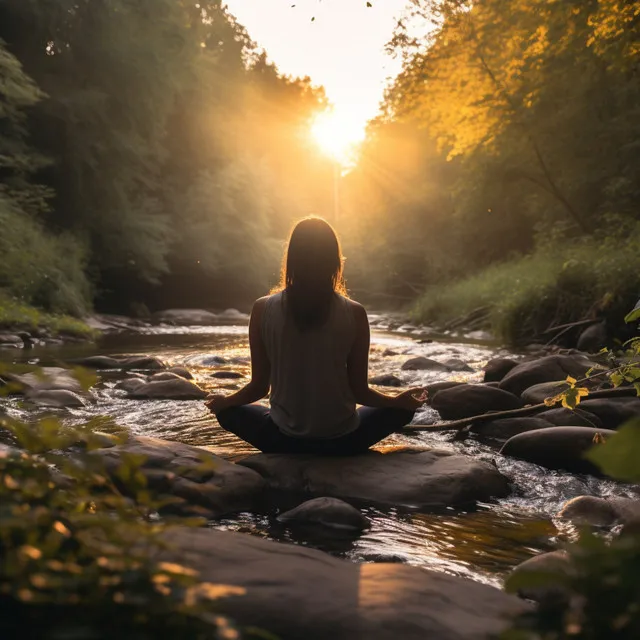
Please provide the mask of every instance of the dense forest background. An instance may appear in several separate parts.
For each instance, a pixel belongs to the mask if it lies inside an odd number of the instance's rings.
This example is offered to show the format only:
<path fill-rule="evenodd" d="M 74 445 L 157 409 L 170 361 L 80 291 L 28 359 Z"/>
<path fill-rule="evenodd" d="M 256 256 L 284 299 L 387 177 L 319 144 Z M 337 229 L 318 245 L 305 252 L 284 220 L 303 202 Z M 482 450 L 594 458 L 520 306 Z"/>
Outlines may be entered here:
<path fill-rule="evenodd" d="M 145 306 L 245 307 L 275 281 L 283 239 L 294 220 L 309 213 L 333 216 L 334 163 L 320 153 L 308 132 L 313 120 L 328 105 L 324 93 L 307 79 L 283 78 L 220 1 L 193 3 L 169 0 L 0 0 L 0 292 L 48 310 L 82 315 L 89 307 L 131 313 Z M 413 0 L 390 45 L 404 59 L 404 70 L 388 89 L 379 117 L 371 124 L 357 164 L 340 178 L 340 218 L 335 223 L 343 238 L 350 287 L 355 295 L 385 307 L 412 304 L 417 318 L 432 321 L 476 312 L 506 337 L 517 339 L 541 333 L 549 324 L 599 313 L 614 323 L 640 294 L 640 3 L 611 0 L 476 0 Z M 433 24 L 424 37 L 416 38 L 410 24 Z"/>

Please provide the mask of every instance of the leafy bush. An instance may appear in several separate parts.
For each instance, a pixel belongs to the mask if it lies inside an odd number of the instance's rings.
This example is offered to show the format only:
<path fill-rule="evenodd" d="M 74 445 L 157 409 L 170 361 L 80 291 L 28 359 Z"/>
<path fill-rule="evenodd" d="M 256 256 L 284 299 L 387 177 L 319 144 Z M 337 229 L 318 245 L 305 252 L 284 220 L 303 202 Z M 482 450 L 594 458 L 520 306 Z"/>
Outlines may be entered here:
<path fill-rule="evenodd" d="M 425 322 L 441 322 L 465 315 L 480 307 L 487 307 L 489 311 L 488 322 L 498 336 L 510 342 L 517 343 L 536 338 L 551 325 L 580 320 L 597 307 L 605 312 L 608 317 L 622 318 L 626 310 L 634 305 L 640 291 L 640 225 L 636 225 L 623 237 L 593 238 L 570 244 L 543 247 L 531 255 L 493 266 L 467 279 L 448 285 L 444 284 L 428 289 L 417 302 L 413 312 L 415 319 Z"/>
<path fill-rule="evenodd" d="M 162 535 L 172 523 L 155 516 L 159 505 L 152 500 L 138 466 L 143 462 L 134 455 L 123 456 L 117 484 L 136 500 L 127 499 L 104 470 L 95 449 L 104 445 L 104 435 L 93 433 L 90 427 L 67 428 L 50 419 L 31 425 L 0 417 L 0 437 L 19 447 L 0 445 L 0 637 L 101 639 L 114 637 L 131 638 L 183 637 L 238 639 L 239 633 L 227 619 L 214 613 L 211 600 L 242 592 L 240 588 L 201 582 L 195 570 L 160 559 L 167 546 Z M 198 524 L 180 519 L 180 524 Z M 73 446 L 74 454 L 63 453 Z"/>

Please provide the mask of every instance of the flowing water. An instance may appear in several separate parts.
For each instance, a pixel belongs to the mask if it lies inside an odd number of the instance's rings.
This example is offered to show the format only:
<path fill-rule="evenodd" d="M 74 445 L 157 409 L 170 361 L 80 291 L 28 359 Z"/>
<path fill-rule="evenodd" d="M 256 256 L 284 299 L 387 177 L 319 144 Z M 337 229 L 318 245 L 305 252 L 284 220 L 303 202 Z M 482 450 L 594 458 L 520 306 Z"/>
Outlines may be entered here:
<path fill-rule="evenodd" d="M 436 446 L 495 461 L 499 469 L 513 482 L 513 495 L 491 504 L 482 504 L 470 512 L 449 509 L 435 514 L 398 510 L 362 509 L 372 521 L 372 528 L 355 539 L 288 529 L 277 522 L 275 509 L 259 514 L 246 513 L 210 523 L 214 527 L 315 547 L 358 562 L 382 561 L 401 562 L 458 575 L 499 586 L 511 567 L 536 554 L 553 548 L 576 533 L 554 517 L 565 500 L 580 495 L 630 495 L 631 488 L 610 481 L 547 470 L 527 463 L 501 457 L 496 450 L 475 441 L 451 442 L 448 433 L 396 434 L 384 441 L 383 446 Z M 197 383 L 209 391 L 230 392 L 248 381 L 250 366 L 246 325 L 210 327 L 151 327 L 138 334 L 107 335 L 98 345 L 70 345 L 38 348 L 20 353 L 20 360 L 44 366 L 59 364 L 71 358 L 90 355 L 143 354 L 156 356 L 171 366 L 180 365 L 190 369 Z M 122 375 L 107 374 L 93 390 L 96 402 L 86 408 L 60 411 L 66 421 L 81 422 L 96 416 L 109 416 L 133 434 L 153 436 L 205 447 L 218 455 L 232 459 L 256 450 L 222 429 L 200 401 L 132 400 L 113 388 Z M 372 332 L 370 375 L 392 373 L 402 379 L 406 386 L 416 386 L 439 380 L 481 381 L 483 364 L 496 355 L 509 355 L 495 346 L 441 341 L 420 343 L 412 334 L 385 330 L 382 317 L 378 328 Z M 420 355 L 444 362 L 452 357 L 466 362 L 474 372 L 454 373 L 400 371 L 407 358 Z M 13 399 L 8 408 L 16 416 L 37 412 Z M 415 416 L 415 423 L 434 422 L 438 417 L 428 408 Z M 232 371 L 242 376 L 236 380 L 213 378 L 213 372 Z M 14 357 L 16 353 L 4 352 L 0 357 Z"/>

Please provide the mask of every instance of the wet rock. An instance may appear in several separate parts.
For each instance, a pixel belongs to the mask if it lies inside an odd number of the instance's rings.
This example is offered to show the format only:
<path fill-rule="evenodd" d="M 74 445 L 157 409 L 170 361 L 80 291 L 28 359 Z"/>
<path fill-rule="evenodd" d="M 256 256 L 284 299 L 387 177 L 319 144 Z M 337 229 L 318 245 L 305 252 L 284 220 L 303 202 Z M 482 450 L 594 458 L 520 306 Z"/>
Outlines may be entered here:
<path fill-rule="evenodd" d="M 181 380 L 185 378 L 175 373 L 167 371 L 163 371 L 153 375 L 149 378 L 149 382 L 155 382 L 173 380 Z"/>
<path fill-rule="evenodd" d="M 516 409 L 523 407 L 524 403 L 521 399 L 510 393 L 500 389 L 478 384 L 464 384 L 438 391 L 431 401 L 431 406 L 438 411 L 444 420 L 455 420 L 482 414 L 491 411 L 500 411 Z"/>
<path fill-rule="evenodd" d="M 33 393 L 41 391 L 52 391 L 57 390 L 73 392 L 80 395 L 84 392 L 81 384 L 76 378 L 71 371 L 60 367 L 42 367 L 37 372 L 33 372 L 22 374 L 16 374 L 7 372 L 3 373 L 3 377 L 9 381 L 20 386 L 23 393 Z"/>
<path fill-rule="evenodd" d="M 539 404 L 544 402 L 548 398 L 552 398 L 565 391 L 569 388 L 569 384 L 564 380 L 560 381 L 544 382 L 529 387 L 522 392 L 521 397 L 528 404 Z"/>
<path fill-rule="evenodd" d="M 432 359 L 420 356 L 421 357 L 415 357 L 408 360 L 401 366 L 402 370 L 419 371 L 417 370 L 426 371 L 448 372 L 449 370 L 447 366 Z"/>
<path fill-rule="evenodd" d="M 580 403 L 580 407 L 584 410 L 597 416 L 601 421 L 604 427 L 610 429 L 616 429 L 629 420 L 640 417 L 640 398 L 626 397 L 619 398 L 595 399 L 587 399 Z"/>
<path fill-rule="evenodd" d="M 610 527 L 617 524 L 625 524 L 640 518 L 640 500 L 620 497 L 606 499 L 594 496 L 579 496 L 570 500 L 564 504 L 558 516 L 568 520 L 577 525 L 588 525 L 598 527 Z"/>
<path fill-rule="evenodd" d="M 223 320 L 231 321 L 236 322 L 248 322 L 250 318 L 248 314 L 240 312 L 238 309 L 230 308 L 220 313 L 218 317 Z"/>
<path fill-rule="evenodd" d="M 495 358 L 488 361 L 484 368 L 484 382 L 498 382 L 502 380 L 506 374 L 519 364 L 517 361 L 506 358 Z"/>
<path fill-rule="evenodd" d="M 531 361 L 520 363 L 504 376 L 499 387 L 516 395 L 522 394 L 528 388 L 540 383 L 564 380 L 569 376 L 579 379 L 583 377 L 588 369 L 594 364 L 585 358 L 578 356 L 551 355 Z"/>
<path fill-rule="evenodd" d="M 576 345 L 578 350 L 591 353 L 596 353 L 608 345 L 609 339 L 605 321 L 591 325 L 582 331 Z"/>
<path fill-rule="evenodd" d="M 117 390 L 122 390 L 128 393 L 132 393 L 139 389 L 147 384 L 146 380 L 139 378 L 136 377 L 132 378 L 128 378 L 117 383 L 114 388 Z"/>
<path fill-rule="evenodd" d="M 481 422 L 474 424 L 471 428 L 472 432 L 487 438 L 490 438 L 494 440 L 505 441 L 518 434 L 539 429 L 543 429 L 553 427 L 553 424 L 538 417 L 516 417 L 497 420 L 489 422 Z"/>
<path fill-rule="evenodd" d="M 475 370 L 463 361 L 459 359 L 448 359 L 444 364 L 450 371 L 463 372 L 472 372 Z"/>
<path fill-rule="evenodd" d="M 168 548 L 166 559 L 198 569 L 202 581 L 234 586 L 241 589 L 238 595 L 216 600 L 216 611 L 228 616 L 241 626 L 261 629 L 283 640 L 396 640 L 415 640 L 428 638 L 444 640 L 487 640 L 508 629 L 512 617 L 529 609 L 528 604 L 495 588 L 462 578 L 400 564 L 358 564 L 330 556 L 320 551 L 231 532 L 204 529 L 174 528 L 167 534 Z"/>
<path fill-rule="evenodd" d="M 171 380 L 151 381 L 135 389 L 129 393 L 129 397 L 136 399 L 156 399 L 179 400 L 192 400 L 203 399 L 208 393 L 192 382 L 183 378 L 177 377 Z"/>
<path fill-rule="evenodd" d="M 178 366 L 173 366 L 166 371 L 173 373 L 183 378 L 191 380 L 193 376 L 186 368 Z"/>
<path fill-rule="evenodd" d="M 320 457 L 279 454 L 259 454 L 246 457 L 237 463 L 255 470 L 263 476 L 272 489 L 296 492 L 314 496 L 328 496 L 356 502 L 390 506 L 429 508 L 470 504 L 476 501 L 509 495 L 509 486 L 505 477 L 500 474 L 494 465 L 468 457 L 440 450 L 404 451 L 373 452 L 351 457 Z"/>
<path fill-rule="evenodd" d="M 580 408 L 577 408 L 573 410 L 561 407 L 555 409 L 551 409 L 538 414 L 538 417 L 552 423 L 554 426 L 584 426 L 598 428 L 602 428 L 603 425 L 599 418 L 593 414 Z"/>
<path fill-rule="evenodd" d="M 568 554 L 564 551 L 558 550 L 533 557 L 515 567 L 512 572 L 511 576 L 522 576 L 527 573 L 535 574 L 544 573 L 556 574 L 562 576 L 571 575 L 571 565 Z M 553 584 L 523 587 L 518 590 L 518 596 L 540 603 L 558 604 L 566 600 L 569 594 L 566 588 L 560 584 Z"/>
<path fill-rule="evenodd" d="M 436 393 L 448 389 L 459 386 L 463 385 L 466 383 L 451 381 L 442 381 L 424 385 L 428 395 L 428 402 L 430 403 Z"/>
<path fill-rule="evenodd" d="M 19 335 L 15 334 L 6 334 L 0 333 L 0 346 L 22 347 L 23 343 L 22 339 Z"/>
<path fill-rule="evenodd" d="M 109 370 L 113 369 L 157 371 L 165 369 L 165 364 L 155 357 L 145 356 L 122 356 L 114 357 L 98 355 L 70 361 L 74 364 L 88 368 L 99 370 Z"/>
<path fill-rule="evenodd" d="M 155 322 L 175 325 L 190 326 L 210 326 L 218 324 L 220 316 L 214 313 L 200 309 L 170 309 L 154 313 L 152 318 Z"/>
<path fill-rule="evenodd" d="M 244 377 L 241 373 L 234 371 L 218 371 L 211 374 L 211 377 L 219 379 L 240 379 Z"/>
<path fill-rule="evenodd" d="M 42 407 L 61 408 L 65 408 L 82 407 L 86 404 L 84 399 L 80 396 L 72 391 L 64 389 L 51 389 L 49 390 L 35 390 L 31 391 L 26 394 L 26 399 L 30 402 Z"/>
<path fill-rule="evenodd" d="M 382 386 L 395 387 L 401 387 L 405 384 L 401 379 L 394 375 L 390 374 L 382 374 L 369 379 L 370 384 Z"/>
<path fill-rule="evenodd" d="M 596 429 L 588 427 L 567 426 L 565 427 L 555 427 L 521 433 L 509 439 L 501 450 L 501 454 L 521 459 L 551 469 L 561 469 L 576 473 L 583 473 L 602 476 L 598 467 L 583 457 L 585 452 L 594 446 L 594 440 L 598 434 L 606 438 L 616 433 L 606 429 Z"/>
<path fill-rule="evenodd" d="M 371 522 L 359 510 L 340 499 L 327 497 L 320 497 L 305 502 L 297 507 L 278 516 L 278 522 L 307 525 L 319 525 L 325 527 L 360 531 L 369 528 Z"/>
<path fill-rule="evenodd" d="M 107 471 L 113 476 L 114 481 L 118 483 L 117 471 L 122 463 L 122 454 L 134 454 L 144 459 L 140 470 L 147 480 L 149 489 L 154 498 L 177 497 L 183 501 L 169 506 L 172 512 L 187 513 L 198 512 L 209 517 L 216 517 L 257 508 L 265 487 L 264 480 L 254 471 L 224 460 L 203 449 L 183 444 L 146 437 L 135 437 L 120 445 L 98 451 L 104 460 Z"/>

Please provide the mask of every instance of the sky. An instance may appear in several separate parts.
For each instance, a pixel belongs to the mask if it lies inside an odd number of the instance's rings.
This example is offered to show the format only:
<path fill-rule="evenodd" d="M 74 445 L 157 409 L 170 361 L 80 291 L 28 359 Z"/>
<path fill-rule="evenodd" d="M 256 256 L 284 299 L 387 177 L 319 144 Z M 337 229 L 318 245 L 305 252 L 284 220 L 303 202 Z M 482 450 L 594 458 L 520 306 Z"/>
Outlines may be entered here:
<path fill-rule="evenodd" d="M 401 63 L 384 52 L 384 46 L 391 38 L 397 19 L 407 4 L 406 0 L 371 0 L 372 7 L 368 8 L 366 0 L 227 0 L 228 8 L 247 29 L 253 40 L 266 51 L 269 59 L 277 65 L 282 73 L 295 76 L 309 76 L 315 84 L 324 86 L 328 97 L 335 107 L 335 119 L 340 130 L 349 129 L 354 140 L 363 133 L 366 122 L 377 114 L 387 78 L 397 75 Z"/>

